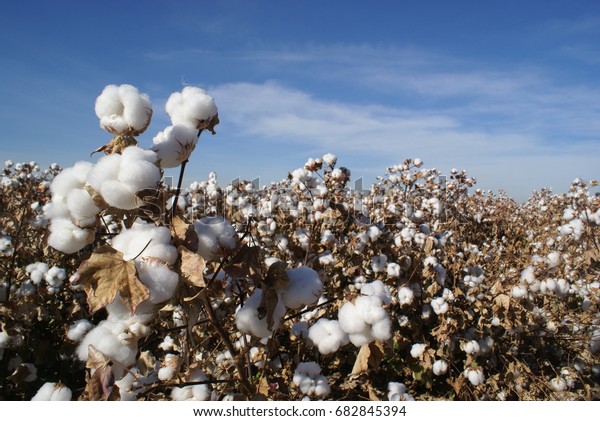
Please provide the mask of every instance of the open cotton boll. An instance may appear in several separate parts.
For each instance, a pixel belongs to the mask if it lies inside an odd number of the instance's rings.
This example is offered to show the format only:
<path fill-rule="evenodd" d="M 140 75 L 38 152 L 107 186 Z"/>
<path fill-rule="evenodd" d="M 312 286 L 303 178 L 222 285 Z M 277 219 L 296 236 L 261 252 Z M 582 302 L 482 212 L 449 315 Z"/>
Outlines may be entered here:
<path fill-rule="evenodd" d="M 414 401 L 414 399 L 411 395 L 407 393 L 407 389 L 404 383 L 396 382 L 388 382 L 388 401 Z"/>
<path fill-rule="evenodd" d="M 160 169 L 156 164 L 158 157 L 155 152 L 142 149 L 136 146 L 131 146 L 124 149 L 122 154 L 113 154 L 102 157 L 90 172 L 87 182 L 92 188 L 101 194 L 105 201 L 110 205 L 117 208 L 127 210 L 136 208 L 136 200 L 135 193 L 144 189 L 157 188 L 161 175 Z"/>
<path fill-rule="evenodd" d="M 2 360 L 3 359 L 4 349 L 8 348 L 8 347 L 10 343 L 10 336 L 4 331 L 0 331 L 0 360 Z"/>
<path fill-rule="evenodd" d="M 101 352 L 108 358 L 117 364 L 113 365 L 113 370 L 117 378 L 124 372 L 124 368 L 132 366 L 135 363 L 137 354 L 137 342 L 124 340 L 119 339 L 119 335 L 123 334 L 129 327 L 127 323 L 118 321 L 104 320 L 89 332 L 77 348 L 76 351 L 78 358 L 82 361 L 87 361 L 88 357 L 88 346 L 93 345 L 95 349 Z"/>
<path fill-rule="evenodd" d="M 441 359 L 434 361 L 432 368 L 434 375 L 439 376 L 440 376 L 446 373 L 448 369 L 448 363 L 445 361 Z"/>
<path fill-rule="evenodd" d="M 50 188 L 53 195 L 58 195 L 66 197 L 73 189 L 82 188 L 85 184 L 87 176 L 94 166 L 92 163 L 84 161 L 79 161 L 72 167 L 66 168 L 53 178 Z"/>
<path fill-rule="evenodd" d="M 449 306 L 444 297 L 437 297 L 433 299 L 432 298 L 431 304 L 433 311 L 438 315 L 444 314 L 445 313 L 449 310 Z"/>
<path fill-rule="evenodd" d="M 174 125 L 183 124 L 195 129 L 203 128 L 203 125 L 217 115 L 218 111 L 213 98 L 207 94 L 204 90 L 197 87 L 189 86 L 185 86 L 181 92 L 176 92 L 170 95 L 165 107 L 166 111 Z"/>
<path fill-rule="evenodd" d="M 76 342 L 80 342 L 83 338 L 94 326 L 86 319 L 82 319 L 73 323 L 69 328 L 66 335 L 69 340 Z"/>
<path fill-rule="evenodd" d="M 485 376 L 481 367 L 475 369 L 471 368 L 467 368 L 464 372 L 464 374 L 473 386 L 477 386 L 484 383 L 485 381 Z"/>
<path fill-rule="evenodd" d="M 391 321 L 386 311 L 382 307 L 383 304 L 380 298 L 376 296 L 361 296 L 355 299 L 354 303 L 350 301 L 345 303 L 338 311 L 338 320 L 342 329 L 349 334 L 349 339 L 355 346 L 359 347 L 375 340 L 387 340 L 391 335 Z"/>
<path fill-rule="evenodd" d="M 313 395 L 319 397 L 325 397 L 330 394 L 330 389 L 327 378 L 321 374 L 321 367 L 315 362 L 300 362 L 294 371 L 293 382 L 295 385 L 299 387 L 302 393 L 308 396 Z"/>
<path fill-rule="evenodd" d="M 178 388 L 180 387 L 173 387 L 171 394 L 171 398 L 175 401 L 207 401 L 210 397 L 210 390 L 208 384 L 200 384 Z M 189 374 L 186 377 L 186 382 L 194 382 L 209 381 L 208 377 L 201 371 L 197 369 L 191 369 Z"/>
<path fill-rule="evenodd" d="M 421 357 L 426 349 L 426 345 L 422 343 L 414 343 L 411 348 L 410 353 L 412 357 L 417 359 Z"/>
<path fill-rule="evenodd" d="M 109 85 L 105 87 L 100 95 L 96 100 L 95 107 L 96 114 L 100 120 L 100 126 L 105 130 L 113 134 L 141 134 L 149 125 L 152 114 L 152 107 L 149 98 L 146 94 L 139 93 L 138 89 L 130 85 L 124 84 L 119 86 L 115 85 Z"/>
<path fill-rule="evenodd" d="M 377 280 L 370 283 L 363 284 L 360 288 L 361 294 L 368 296 L 375 296 L 379 298 L 385 304 L 390 304 L 391 300 L 391 293 L 388 287 L 380 280 Z"/>
<path fill-rule="evenodd" d="M 158 156 L 160 160 L 160 168 L 173 168 L 179 166 L 183 161 L 187 160 L 195 148 L 198 138 L 196 130 L 186 125 L 170 126 L 157 134 L 153 139 L 154 144 L 151 148 Z"/>
<path fill-rule="evenodd" d="M 95 237 L 95 233 L 94 230 L 83 229 L 75 225 L 70 219 L 62 218 L 53 219 L 49 227 L 50 233 L 48 240 L 48 244 L 55 249 L 67 254 L 75 253 L 83 248 L 87 245 L 92 243 Z"/>
<path fill-rule="evenodd" d="M 322 158 L 322 162 L 331 167 L 335 165 L 337 161 L 337 156 L 331 153 L 326 153 Z"/>
<path fill-rule="evenodd" d="M 71 219 L 75 221 L 79 226 L 84 227 L 95 224 L 96 218 L 101 209 L 97 207 L 89 193 L 83 189 L 78 188 L 73 190 L 66 196 L 66 204 L 69 211 Z"/>
<path fill-rule="evenodd" d="M 410 287 L 404 286 L 398 290 L 398 299 L 401 306 L 408 305 L 409 305 L 413 302 L 414 298 L 414 292 Z"/>
<path fill-rule="evenodd" d="M 341 347 L 349 343 L 349 338 L 348 334 L 342 330 L 338 321 L 322 318 L 309 328 L 308 337 L 323 355 L 330 354 L 337 351 Z"/>
<path fill-rule="evenodd" d="M 169 264 L 174 264 L 177 259 L 178 255 L 176 248 L 171 243 L 171 235 L 169 229 L 165 227 L 159 227 L 150 223 L 140 222 L 135 222 L 130 229 L 124 230 L 112 240 L 112 247 L 121 252 L 125 260 L 130 260 L 137 256 L 140 258 L 155 258 Z"/>
<path fill-rule="evenodd" d="M 288 308 L 293 309 L 297 309 L 314 303 L 319 299 L 322 294 L 323 289 L 323 285 L 317 272 L 306 266 L 302 266 L 298 268 L 287 270 L 289 282 L 283 287 L 278 290 L 278 295 L 283 304 Z"/>
<path fill-rule="evenodd" d="M 239 330 L 244 333 L 250 334 L 259 338 L 269 337 L 272 333 L 268 328 L 267 317 L 259 318 L 258 315 L 258 308 L 260 305 L 262 298 L 262 290 L 257 287 L 253 293 L 246 301 L 243 306 L 236 311 L 236 325 Z M 273 314 L 273 330 L 278 328 L 287 309 L 279 299 Z"/>
<path fill-rule="evenodd" d="M 218 216 L 212 217 L 205 217 L 193 223 L 196 232 L 198 236 L 199 242 L 198 254 L 206 260 L 211 260 L 218 256 L 221 252 L 235 249 L 238 239 L 237 233 L 234 227 L 222 217 Z"/>
<path fill-rule="evenodd" d="M 40 388 L 31 400 L 32 401 L 70 401 L 72 397 L 72 393 L 70 389 L 65 385 L 60 383 L 46 382 Z"/>
<path fill-rule="evenodd" d="M 171 270 L 165 265 L 159 262 L 153 261 L 148 261 L 146 262 L 136 262 L 136 267 L 138 270 L 139 278 L 142 283 L 148 287 L 150 295 L 148 301 L 153 304 L 158 304 L 163 303 L 170 299 L 173 295 L 177 286 L 179 279 L 179 275 Z"/>

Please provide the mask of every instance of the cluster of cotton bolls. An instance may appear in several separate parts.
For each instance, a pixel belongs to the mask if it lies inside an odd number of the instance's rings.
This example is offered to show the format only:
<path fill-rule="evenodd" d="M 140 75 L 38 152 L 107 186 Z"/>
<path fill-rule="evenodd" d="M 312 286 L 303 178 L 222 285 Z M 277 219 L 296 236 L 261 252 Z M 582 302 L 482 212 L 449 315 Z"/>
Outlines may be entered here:
<path fill-rule="evenodd" d="M 46 289 L 49 294 L 55 294 L 60 290 L 67 276 L 65 269 L 54 266 L 50 268 L 48 264 L 41 262 L 36 262 L 26 266 L 26 271 L 29 275 L 31 284 L 35 285 L 37 287 L 41 286 L 43 281 L 47 283 Z"/>
<path fill-rule="evenodd" d="M 307 362 L 300 362 L 295 369 L 293 377 L 293 382 L 301 391 L 305 396 L 313 396 L 319 398 L 327 397 L 330 393 L 330 387 L 327 378 L 321 374 L 321 367 L 316 362 L 311 361 Z"/>
<path fill-rule="evenodd" d="M 266 317 L 259 317 L 259 307 L 262 301 L 262 296 L 263 292 L 261 288 L 256 288 L 253 293 L 244 304 L 236 313 L 236 325 L 241 332 L 251 334 L 260 338 L 265 338 L 269 336 L 280 326 L 281 320 L 288 309 L 299 309 L 314 303 L 320 298 L 323 290 L 323 285 L 316 271 L 306 266 L 302 266 L 297 268 L 287 270 L 288 283 L 276 289 L 277 299 L 277 303 L 272 315 L 273 319 L 273 324 L 270 329 Z"/>
<path fill-rule="evenodd" d="M 124 259 L 134 261 L 140 280 L 149 290 L 149 298 L 138 305 L 133 315 L 118 295 L 107 307 L 108 318 L 89 331 L 82 339 L 77 351 L 79 358 L 83 361 L 88 360 L 88 346 L 92 345 L 106 356 L 119 365 L 117 372 L 121 373 L 135 362 L 137 353 L 137 340 L 148 335 L 151 331 L 147 324 L 154 318 L 156 308 L 173 297 L 180 276 L 168 268 L 177 260 L 177 250 L 171 243 L 171 234 L 167 228 L 145 223 L 136 223 L 130 228 L 124 230 L 112 240 L 112 246 L 123 254 Z M 83 321 L 83 326 L 74 329 L 85 331 L 90 327 Z M 72 335 L 75 340 L 81 336 L 73 331 Z"/>

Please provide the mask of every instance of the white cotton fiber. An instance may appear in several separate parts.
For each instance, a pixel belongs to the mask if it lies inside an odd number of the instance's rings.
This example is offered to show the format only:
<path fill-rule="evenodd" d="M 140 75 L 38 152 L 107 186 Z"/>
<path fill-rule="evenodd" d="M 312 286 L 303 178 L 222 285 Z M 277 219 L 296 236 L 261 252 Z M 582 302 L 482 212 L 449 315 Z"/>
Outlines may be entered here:
<path fill-rule="evenodd" d="M 208 261 L 213 259 L 223 252 L 235 249 L 237 245 L 238 237 L 237 233 L 234 227 L 222 217 L 218 216 L 212 217 L 205 217 L 193 223 L 196 232 L 199 240 L 199 245 L 198 254 Z"/>
<path fill-rule="evenodd" d="M 151 149 L 157 154 L 160 160 L 160 168 L 171 168 L 179 166 L 183 161 L 187 160 L 195 148 L 198 138 L 196 130 L 186 125 L 177 125 L 168 127 L 163 131 L 158 133 L 153 140 L 154 144 Z"/>
<path fill-rule="evenodd" d="M 73 323 L 69 328 L 66 335 L 68 339 L 72 341 L 77 342 L 81 341 L 86 334 L 94 327 L 87 319 L 82 319 Z"/>
<path fill-rule="evenodd" d="M 326 397 L 330 392 L 330 388 L 326 377 L 321 375 L 321 367 L 315 362 L 309 361 L 311 362 L 300 362 L 294 372 L 293 381 L 294 384 L 299 387 L 302 393 L 309 396 L 314 395 L 320 397 Z"/>
<path fill-rule="evenodd" d="M 364 284 L 360 287 L 361 294 L 368 296 L 375 296 L 379 297 L 381 301 L 385 304 L 389 304 L 391 301 L 391 293 L 388 287 L 380 280 L 377 280 L 372 282 Z"/>
<path fill-rule="evenodd" d="M 53 219 L 50 225 L 50 234 L 48 238 L 48 244 L 55 249 L 67 254 L 77 252 L 87 245 L 92 243 L 94 238 L 94 230 L 87 230 L 77 227 L 71 220 L 64 218 L 60 218 L 58 219 Z"/>
<path fill-rule="evenodd" d="M 95 224 L 96 218 L 101 209 L 97 207 L 89 193 L 83 189 L 73 189 L 66 198 L 66 203 L 71 217 L 79 226 L 84 227 Z"/>
<path fill-rule="evenodd" d="M 99 193 L 109 205 L 121 209 L 127 210 L 136 208 L 136 200 L 135 193 L 141 190 L 151 188 L 157 188 L 161 175 L 160 169 L 156 165 L 158 158 L 155 152 L 142 149 L 136 146 L 131 146 L 124 149 L 123 154 L 113 154 L 102 157 L 90 172 L 87 183 Z"/>
<path fill-rule="evenodd" d="M 170 95 L 165 107 L 167 113 L 170 117 L 173 125 L 181 124 L 186 125 L 194 129 L 198 129 L 202 122 L 205 122 L 217 115 L 218 111 L 213 98 L 203 90 L 199 88 L 191 86 L 185 86 L 181 92 L 176 92 Z"/>
<path fill-rule="evenodd" d="M 148 301 L 154 304 L 160 304 L 170 299 L 173 295 L 177 286 L 179 278 L 178 274 L 159 262 L 136 262 L 136 266 L 138 270 L 139 277 L 141 282 L 148 287 L 150 294 Z"/>
<path fill-rule="evenodd" d="M 140 222 L 136 222 L 128 229 L 124 230 L 112 240 L 112 247 L 121 252 L 125 260 L 130 260 L 137 256 L 140 258 L 154 258 L 159 259 L 168 264 L 174 264 L 178 256 L 176 248 L 170 244 L 171 240 L 171 235 L 169 229 L 165 227 L 159 227 L 150 223 Z"/>
<path fill-rule="evenodd" d="M 286 307 L 292 309 L 297 309 L 315 303 L 322 294 L 323 289 L 323 285 L 317 272 L 307 266 L 303 266 L 298 268 L 287 270 L 287 274 L 289 279 L 289 283 L 278 290 L 278 294 L 281 300 Z"/>
<path fill-rule="evenodd" d="M 355 346 L 359 347 L 375 340 L 387 340 L 391 335 L 391 322 L 380 298 L 376 296 L 360 296 L 353 302 L 347 302 L 338 310 L 338 318 L 341 328 L 349 334 L 349 339 Z"/>
<path fill-rule="evenodd" d="M 441 359 L 435 361 L 432 367 L 432 370 L 435 376 L 440 376 L 446 373 L 448 369 L 448 363 L 445 361 Z"/>
<path fill-rule="evenodd" d="M 414 298 L 414 292 L 410 287 L 404 286 L 398 290 L 398 298 L 400 305 L 404 306 L 405 305 L 409 305 L 413 302 Z"/>
<path fill-rule="evenodd" d="M 202 384 L 200 385 L 187 386 L 180 388 L 174 387 L 171 394 L 171 398 L 175 401 L 207 401 L 210 397 L 210 390 L 208 384 Z M 199 369 L 192 369 L 186 378 L 186 382 L 195 382 L 206 381 L 209 379 Z"/>
<path fill-rule="evenodd" d="M 107 203 L 115 208 L 127 210 L 136 208 L 135 196 L 127 186 L 118 180 L 112 179 L 103 182 L 99 192 Z"/>
<path fill-rule="evenodd" d="M 411 395 L 407 393 L 407 389 L 404 383 L 396 382 L 388 382 L 388 401 L 414 401 L 414 399 Z"/>
<path fill-rule="evenodd" d="M 244 304 L 236 313 L 236 323 L 237 327 L 241 332 L 254 335 L 255 336 L 261 338 L 269 337 L 273 331 L 268 330 L 267 318 L 266 316 L 261 319 L 258 316 L 258 308 L 262 299 L 262 289 L 256 289 L 252 295 L 247 300 Z M 279 299 L 273 314 L 273 330 L 278 328 L 286 311 L 285 307 Z"/>
<path fill-rule="evenodd" d="M 101 352 L 108 358 L 123 368 L 132 366 L 136 362 L 137 348 L 137 344 L 133 341 L 123 341 L 119 339 L 119 335 L 123 334 L 129 325 L 124 322 L 104 320 L 87 334 L 76 350 L 78 357 L 81 361 L 87 361 L 88 357 L 88 346 L 93 345 L 95 349 Z"/>
<path fill-rule="evenodd" d="M 314 325 L 310 327 L 308 334 L 308 338 L 312 341 L 322 355 L 330 354 L 337 351 L 341 347 L 349 343 L 349 337 L 347 333 L 342 330 L 338 321 L 321 318 Z"/>
<path fill-rule="evenodd" d="M 95 107 L 96 114 L 100 119 L 100 126 L 105 130 L 114 134 L 120 134 L 125 133 L 138 134 L 142 133 L 149 124 L 152 114 L 152 107 L 149 98 L 146 94 L 140 94 L 136 87 L 125 84 L 120 86 L 114 85 L 107 85 L 96 100 Z"/>
<path fill-rule="evenodd" d="M 40 388 L 36 394 L 30 401 L 70 401 L 72 397 L 72 393 L 70 389 L 65 385 L 60 383 L 46 382 Z"/>

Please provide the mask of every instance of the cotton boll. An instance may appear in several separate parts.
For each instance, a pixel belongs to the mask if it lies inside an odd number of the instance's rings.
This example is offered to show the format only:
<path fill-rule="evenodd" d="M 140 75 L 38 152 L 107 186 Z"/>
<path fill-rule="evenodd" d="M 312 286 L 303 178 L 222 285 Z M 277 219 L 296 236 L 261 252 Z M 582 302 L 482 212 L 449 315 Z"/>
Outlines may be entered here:
<path fill-rule="evenodd" d="M 326 153 L 322 158 L 322 162 L 331 167 L 332 167 L 336 164 L 337 160 L 337 156 L 331 153 Z"/>
<path fill-rule="evenodd" d="M 205 401 L 210 399 L 210 390 L 208 384 L 200 384 L 178 388 L 180 387 L 173 387 L 171 394 L 171 398 L 175 401 Z M 209 381 L 208 377 L 198 369 L 192 369 L 186 377 L 186 382 L 194 382 Z"/>
<path fill-rule="evenodd" d="M 193 223 L 196 232 L 199 240 L 199 245 L 198 254 L 208 261 L 213 259 L 221 253 L 235 249 L 238 241 L 238 237 L 234 227 L 222 217 L 218 216 L 212 217 L 205 217 Z"/>
<path fill-rule="evenodd" d="M 511 290 L 511 296 L 518 299 L 526 297 L 527 293 L 527 291 L 525 287 L 523 286 L 514 286 Z"/>
<path fill-rule="evenodd" d="M 412 304 L 412 303 L 414 299 L 414 292 L 411 288 L 404 286 L 398 290 L 398 299 L 401 306 L 408 305 Z"/>
<path fill-rule="evenodd" d="M 347 333 L 342 330 L 338 321 L 321 318 L 309 329 L 308 337 L 317 347 L 320 353 L 324 355 L 330 354 L 337 351 L 341 347 L 349 343 L 349 338 Z"/>
<path fill-rule="evenodd" d="M 447 312 L 449 308 L 448 304 L 445 300 L 444 297 L 437 297 L 432 300 L 431 303 L 433 310 L 438 316 Z"/>
<path fill-rule="evenodd" d="M 148 287 L 150 294 L 148 301 L 153 304 L 160 304 L 165 302 L 173 296 L 179 280 L 179 275 L 171 270 L 163 264 L 158 262 L 149 261 L 145 262 L 136 263 L 136 267 L 138 270 L 139 278 L 142 283 Z"/>
<path fill-rule="evenodd" d="M 363 284 L 360 288 L 361 294 L 369 296 L 375 296 L 379 297 L 381 301 L 385 304 L 390 304 L 391 300 L 391 293 L 388 287 L 380 280 L 377 280 L 370 283 Z"/>
<path fill-rule="evenodd" d="M 321 295 L 323 290 L 323 285 L 316 271 L 306 266 L 293 269 L 287 271 L 289 282 L 283 287 L 278 290 L 278 294 L 282 302 L 287 308 L 296 309 L 315 303 Z"/>
<path fill-rule="evenodd" d="M 464 373 L 465 375 L 473 386 L 477 386 L 484 383 L 485 381 L 485 376 L 482 368 L 473 369 L 471 368 L 467 368 Z"/>
<path fill-rule="evenodd" d="M 375 273 L 383 271 L 386 269 L 387 257 L 387 256 L 383 254 L 381 255 L 373 256 L 371 259 L 371 265 L 372 269 Z"/>
<path fill-rule="evenodd" d="M 40 388 L 36 394 L 30 401 L 70 401 L 72 397 L 72 393 L 70 389 L 66 386 L 60 383 L 46 382 Z"/>
<path fill-rule="evenodd" d="M 218 111 L 213 98 L 206 93 L 203 89 L 191 86 L 185 86 L 181 92 L 176 92 L 170 95 L 165 107 L 166 111 L 174 125 L 180 124 L 189 126 L 194 129 L 200 129 L 209 121 L 217 115 Z"/>
<path fill-rule="evenodd" d="M 100 126 L 105 130 L 113 134 L 140 134 L 148 127 L 152 114 L 152 107 L 149 98 L 146 94 L 140 94 L 137 88 L 127 84 L 119 85 L 109 85 L 105 87 L 100 95 L 96 100 L 95 107 L 96 114 L 100 120 Z"/>
<path fill-rule="evenodd" d="M 119 209 L 128 210 L 135 209 L 136 205 L 135 196 L 129 188 L 119 180 L 108 180 L 103 183 L 99 191 L 103 198 L 109 205 Z"/>
<path fill-rule="evenodd" d="M 161 168 L 173 168 L 179 166 L 183 161 L 187 160 L 195 148 L 198 138 L 196 130 L 188 126 L 182 125 L 168 126 L 164 131 L 160 132 L 154 137 L 153 142 L 152 151 L 156 152 L 160 160 L 160 164 Z"/>
<path fill-rule="evenodd" d="M 342 330 L 348 333 L 350 341 L 357 347 L 364 345 L 376 339 L 381 340 L 387 340 L 391 335 L 389 318 L 387 312 L 382 307 L 383 303 L 379 297 L 375 296 L 359 296 L 354 302 L 347 302 L 338 310 L 338 319 Z"/>
<path fill-rule="evenodd" d="M 96 220 L 96 217 L 100 211 L 87 191 L 83 189 L 73 189 L 66 198 L 66 204 L 72 219 L 80 226 L 84 227 L 95 224 Z"/>
<path fill-rule="evenodd" d="M 76 342 L 80 342 L 83 338 L 94 326 L 86 319 L 82 319 L 73 323 L 69 328 L 66 335 L 69 340 Z"/>
<path fill-rule="evenodd" d="M 396 278 L 400 277 L 401 273 L 401 266 L 396 263 L 388 263 L 386 269 L 388 276 L 395 278 Z"/>
<path fill-rule="evenodd" d="M 397 382 L 388 382 L 388 394 L 387 396 L 389 401 L 414 401 L 414 399 L 411 395 L 407 393 L 407 389 L 405 384 Z"/>
<path fill-rule="evenodd" d="M 426 345 L 421 343 L 414 343 L 411 348 L 410 353 L 412 357 L 417 359 L 421 357 L 426 349 Z"/>
<path fill-rule="evenodd" d="M 293 383 L 300 388 L 301 392 L 306 395 L 313 395 L 319 397 L 326 397 L 330 392 L 330 388 L 326 377 L 321 375 L 321 367 L 315 362 L 300 362 L 294 372 Z"/>
<path fill-rule="evenodd" d="M 117 363 L 113 368 L 116 372 L 115 377 L 121 377 L 116 374 L 122 374 L 123 370 L 121 368 L 132 366 L 136 362 L 137 348 L 137 344 L 130 341 L 121 341 L 118 336 L 126 331 L 128 327 L 127 323 L 116 321 L 104 320 L 87 334 L 76 350 L 78 357 L 81 361 L 87 361 L 88 357 L 88 346 L 93 345 L 95 349 L 101 352 L 108 358 Z"/>
<path fill-rule="evenodd" d="M 432 367 L 432 370 L 435 376 L 440 376 L 446 373 L 448 369 L 448 363 L 445 361 L 440 359 L 435 361 Z"/>
<path fill-rule="evenodd" d="M 592 354 L 596 354 L 600 353 L 600 329 L 593 331 L 592 337 L 590 341 L 590 350 Z"/>
<path fill-rule="evenodd" d="M 75 253 L 93 242 L 95 234 L 93 230 L 82 229 L 74 224 L 68 219 L 61 218 L 53 220 L 50 226 L 50 234 L 48 238 L 48 244 L 55 249 L 67 254 Z"/>
<path fill-rule="evenodd" d="M 256 289 L 253 294 L 249 297 L 241 308 L 236 311 L 236 326 L 241 332 L 251 334 L 257 337 L 262 338 L 268 337 L 273 333 L 268 328 L 267 317 L 259 318 L 258 315 L 258 308 L 260 305 L 262 298 L 262 289 Z M 278 328 L 286 311 L 285 306 L 278 300 L 273 316 L 273 330 Z"/>
<path fill-rule="evenodd" d="M 117 178 L 121 164 L 122 156 L 118 154 L 110 154 L 112 155 L 107 155 L 100 158 L 94 167 L 89 173 L 86 183 L 99 193 L 103 183 L 108 180 L 113 180 Z"/>
<path fill-rule="evenodd" d="M 468 354 L 480 355 L 480 346 L 478 342 L 474 340 L 471 340 L 464 345 L 464 351 Z"/>
<path fill-rule="evenodd" d="M 112 240 L 112 247 L 121 252 L 125 260 L 130 260 L 137 256 L 140 258 L 151 258 L 158 259 L 168 264 L 174 264 L 178 255 L 176 248 L 170 244 L 171 240 L 171 235 L 169 229 L 165 227 L 159 227 L 150 223 L 138 223 L 133 224 L 131 228 L 124 230 Z"/>

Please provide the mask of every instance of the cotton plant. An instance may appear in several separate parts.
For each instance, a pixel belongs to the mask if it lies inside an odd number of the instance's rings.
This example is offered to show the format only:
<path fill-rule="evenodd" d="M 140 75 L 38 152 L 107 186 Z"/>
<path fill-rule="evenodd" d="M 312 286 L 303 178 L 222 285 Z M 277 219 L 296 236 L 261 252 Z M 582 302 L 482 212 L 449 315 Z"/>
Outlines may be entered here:
<path fill-rule="evenodd" d="M 32 398 L 31 401 L 70 401 L 72 397 L 72 390 L 63 384 L 51 382 L 45 382 L 40 388 Z"/>

